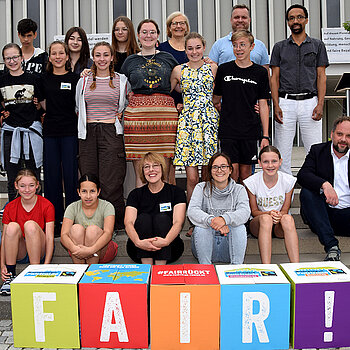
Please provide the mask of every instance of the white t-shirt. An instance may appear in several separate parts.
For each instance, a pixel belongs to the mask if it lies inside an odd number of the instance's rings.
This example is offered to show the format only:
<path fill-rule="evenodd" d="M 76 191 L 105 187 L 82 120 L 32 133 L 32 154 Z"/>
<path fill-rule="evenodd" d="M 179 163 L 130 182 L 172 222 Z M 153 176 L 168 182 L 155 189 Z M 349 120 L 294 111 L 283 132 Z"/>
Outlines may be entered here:
<path fill-rule="evenodd" d="M 268 188 L 264 182 L 263 177 L 263 171 L 261 171 L 249 177 L 243 181 L 245 185 L 249 190 L 252 194 L 256 196 L 257 204 L 259 210 L 263 212 L 274 210 L 280 211 L 284 203 L 286 193 L 290 192 L 293 188 L 295 184 L 297 179 L 291 175 L 278 171 L 278 179 L 276 184 L 272 188 Z"/>

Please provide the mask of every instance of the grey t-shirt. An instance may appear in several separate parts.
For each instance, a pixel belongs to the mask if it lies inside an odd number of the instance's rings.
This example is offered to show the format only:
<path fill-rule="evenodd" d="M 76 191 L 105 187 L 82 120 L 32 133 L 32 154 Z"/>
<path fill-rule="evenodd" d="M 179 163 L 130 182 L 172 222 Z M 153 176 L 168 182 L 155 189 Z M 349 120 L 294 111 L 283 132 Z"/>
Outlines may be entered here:
<path fill-rule="evenodd" d="M 307 36 L 304 42 L 299 47 L 293 40 L 291 35 L 289 38 L 275 44 L 271 56 L 270 67 L 275 66 L 280 67 L 280 81 L 279 92 L 288 93 L 312 93 L 317 94 L 317 67 L 330 65 L 329 64 L 327 53 L 324 43 L 318 39 L 311 38 Z"/>
<path fill-rule="evenodd" d="M 115 210 L 112 204 L 106 200 L 98 199 L 98 206 L 94 214 L 90 217 L 86 216 L 83 210 L 82 206 L 82 202 L 81 200 L 71 203 L 66 209 L 64 216 L 65 217 L 72 220 L 74 224 L 80 224 L 86 229 L 88 226 L 95 225 L 103 229 L 104 225 L 104 219 L 108 216 L 115 215 Z"/>

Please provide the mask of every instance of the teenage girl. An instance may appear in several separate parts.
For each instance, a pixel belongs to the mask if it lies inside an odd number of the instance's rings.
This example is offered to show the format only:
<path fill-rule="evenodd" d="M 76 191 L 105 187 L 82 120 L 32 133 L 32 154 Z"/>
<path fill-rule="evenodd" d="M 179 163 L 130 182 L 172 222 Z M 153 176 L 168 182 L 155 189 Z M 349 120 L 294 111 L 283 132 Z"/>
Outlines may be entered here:
<path fill-rule="evenodd" d="M 52 258 L 54 249 L 54 223 L 55 215 L 53 205 L 45 198 L 36 194 L 40 187 L 37 177 L 31 170 L 23 169 L 18 173 L 14 184 L 18 194 L 17 198 L 6 205 L 3 216 L 3 231 L 1 243 L 1 276 L 4 283 L 1 289 L 1 294 L 6 295 L 10 295 L 10 284 L 16 275 L 16 263 L 33 264 L 38 264 L 40 263 L 49 264 Z"/>
<path fill-rule="evenodd" d="M 264 147 L 259 154 L 259 164 L 263 170 L 249 177 L 243 181 L 247 189 L 251 211 L 253 218 L 249 224 L 249 228 L 252 234 L 258 238 L 259 247 L 262 263 L 271 263 L 271 252 L 272 238 L 273 234 L 279 238 L 284 238 L 287 252 L 290 262 L 299 262 L 299 256 L 298 237 L 293 217 L 288 213 L 290 208 L 296 178 L 291 175 L 279 171 L 282 161 L 279 150 L 275 147 L 270 145 Z"/>

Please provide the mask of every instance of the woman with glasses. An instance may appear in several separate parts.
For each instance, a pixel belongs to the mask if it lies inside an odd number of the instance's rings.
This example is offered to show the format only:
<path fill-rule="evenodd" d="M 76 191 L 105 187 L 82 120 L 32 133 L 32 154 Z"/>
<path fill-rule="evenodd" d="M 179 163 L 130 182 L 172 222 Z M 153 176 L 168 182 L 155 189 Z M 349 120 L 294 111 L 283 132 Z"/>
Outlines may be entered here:
<path fill-rule="evenodd" d="M 128 160 L 133 160 L 135 172 L 139 165 L 141 157 L 148 152 L 157 152 L 163 156 L 168 167 L 170 160 L 174 155 L 177 124 L 178 116 L 174 101 L 170 95 L 170 79 L 171 73 L 177 62 L 172 55 L 166 52 L 160 52 L 156 47 L 160 31 L 156 22 L 151 19 L 145 19 L 139 23 L 137 30 L 137 34 L 141 47 L 141 52 L 127 57 L 120 71 L 127 76 L 130 83 L 133 94 L 129 97 L 129 103 L 124 115 L 124 127 L 126 155 Z M 141 179 L 136 174 L 136 186 L 139 187 L 142 185 Z M 166 182 L 168 180 L 168 171 L 164 174 Z"/>
<path fill-rule="evenodd" d="M 179 236 L 181 230 L 185 219 L 186 205 L 186 197 L 184 191 L 178 187 L 164 182 L 166 170 L 166 165 L 164 159 L 161 155 L 155 153 L 149 152 L 139 162 L 140 170 L 140 178 L 145 185 L 135 189 L 129 194 L 126 205 L 125 218 L 125 226 L 126 232 L 130 239 L 128 243 L 128 253 L 134 261 L 150 264 L 165 264 L 170 261 L 175 261 L 180 257 L 183 251 L 183 243 Z"/>
<path fill-rule="evenodd" d="M 232 164 L 229 157 L 222 153 L 217 153 L 211 157 L 208 166 L 208 176 L 207 180 L 196 185 L 191 198 L 188 209 L 188 217 L 195 226 L 192 237 L 192 251 L 194 255 L 198 260 L 200 264 L 211 264 L 215 262 L 223 262 L 233 264 L 243 264 L 247 241 L 247 237 L 245 225 L 249 218 L 250 214 L 249 200 L 245 188 L 241 185 L 237 184 L 231 177 L 232 169 Z"/>

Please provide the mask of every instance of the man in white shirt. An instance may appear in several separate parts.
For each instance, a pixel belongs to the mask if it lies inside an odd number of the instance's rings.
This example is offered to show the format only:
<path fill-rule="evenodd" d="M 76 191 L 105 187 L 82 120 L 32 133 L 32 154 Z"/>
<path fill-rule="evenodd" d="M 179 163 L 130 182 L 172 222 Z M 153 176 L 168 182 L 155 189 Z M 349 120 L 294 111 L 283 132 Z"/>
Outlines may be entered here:
<path fill-rule="evenodd" d="M 350 116 L 344 116 L 336 119 L 331 132 L 331 141 L 313 145 L 308 154 L 303 165 L 298 174 L 298 181 L 302 188 L 300 195 L 301 209 L 301 213 L 304 220 L 309 226 L 311 230 L 317 234 L 321 243 L 324 247 L 327 254 L 325 261 L 336 261 L 340 260 L 340 255 L 339 242 L 335 235 L 344 236 L 350 236 L 350 179 L 349 172 L 350 120 Z"/>

